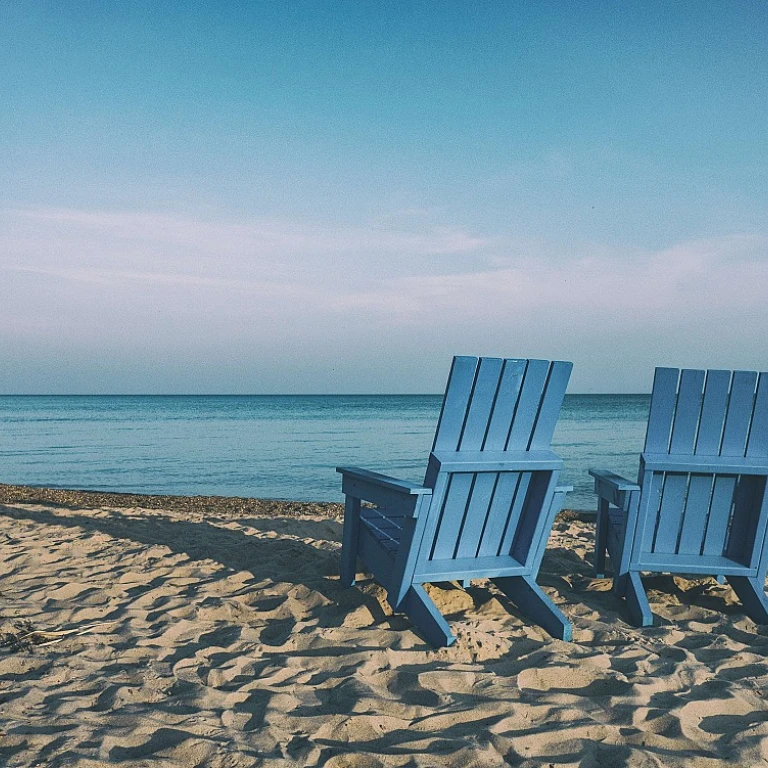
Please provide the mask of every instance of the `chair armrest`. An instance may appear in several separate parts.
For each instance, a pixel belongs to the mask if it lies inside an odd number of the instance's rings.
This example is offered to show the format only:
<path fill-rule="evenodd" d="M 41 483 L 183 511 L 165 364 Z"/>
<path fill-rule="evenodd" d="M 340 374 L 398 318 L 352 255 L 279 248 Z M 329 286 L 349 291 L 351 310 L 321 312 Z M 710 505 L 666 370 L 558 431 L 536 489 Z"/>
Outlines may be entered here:
<path fill-rule="evenodd" d="M 639 485 L 609 471 L 600 469 L 588 469 L 589 474 L 595 478 L 595 493 L 601 498 L 625 510 L 627 509 L 627 500 L 630 493 L 640 491 Z"/>
<path fill-rule="evenodd" d="M 413 518 L 417 517 L 424 501 L 429 505 L 433 489 L 420 486 L 413 483 L 355 467 L 337 467 L 337 471 L 342 475 L 342 492 L 349 498 L 367 501 L 382 507 L 391 514 L 400 514 Z"/>
<path fill-rule="evenodd" d="M 413 483 L 356 467 L 337 467 L 335 471 L 341 474 L 343 479 L 349 478 L 369 483 L 385 488 L 389 490 L 408 495 L 432 494 L 432 489 L 420 486 Z"/>

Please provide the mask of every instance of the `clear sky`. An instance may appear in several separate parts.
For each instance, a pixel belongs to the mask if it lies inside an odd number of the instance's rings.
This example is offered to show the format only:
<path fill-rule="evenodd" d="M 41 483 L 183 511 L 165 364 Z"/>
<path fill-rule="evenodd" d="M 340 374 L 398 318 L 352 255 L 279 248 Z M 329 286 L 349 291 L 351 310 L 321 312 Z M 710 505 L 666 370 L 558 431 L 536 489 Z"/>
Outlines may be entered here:
<path fill-rule="evenodd" d="M 768 4 L 762 1 L 419 1 L 228 2 L 4 0 L 0 4 L 0 393 L 126 393 L 441 392 L 454 353 L 573 360 L 572 392 L 648 392 L 654 365 L 768 369 Z"/>

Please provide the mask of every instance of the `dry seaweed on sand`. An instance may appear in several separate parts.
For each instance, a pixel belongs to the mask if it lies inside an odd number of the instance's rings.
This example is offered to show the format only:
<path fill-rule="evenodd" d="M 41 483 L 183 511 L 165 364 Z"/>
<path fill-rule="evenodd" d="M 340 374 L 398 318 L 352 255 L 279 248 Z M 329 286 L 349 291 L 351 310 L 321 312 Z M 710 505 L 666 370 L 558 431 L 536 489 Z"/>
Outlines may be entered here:
<path fill-rule="evenodd" d="M 25 486 L 0 484 L 0 504 L 43 504 L 85 509 L 116 508 L 139 508 L 201 513 L 208 515 L 234 517 L 257 515 L 262 516 L 300 517 L 308 515 L 319 515 L 339 520 L 343 515 L 343 504 L 331 502 L 307 502 L 220 496 L 181 496 L 119 493 L 65 489 L 40 488 Z"/>

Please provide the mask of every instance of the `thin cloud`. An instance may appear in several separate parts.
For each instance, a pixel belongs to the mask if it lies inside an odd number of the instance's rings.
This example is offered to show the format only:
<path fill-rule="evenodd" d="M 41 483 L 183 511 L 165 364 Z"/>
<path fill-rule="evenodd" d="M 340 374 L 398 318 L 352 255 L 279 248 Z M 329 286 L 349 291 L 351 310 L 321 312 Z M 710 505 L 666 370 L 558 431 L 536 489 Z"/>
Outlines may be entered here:
<path fill-rule="evenodd" d="M 316 224 L 311 222 L 268 218 L 258 218 L 246 221 L 212 221 L 194 217 L 148 212 L 91 211 L 59 208 L 10 209 L 0 212 L 0 227 L 5 220 L 6 253 L 15 246 L 43 246 L 49 241 L 46 232 L 39 229 L 41 225 L 54 231 L 65 241 L 98 241 L 106 248 L 117 241 L 123 248 L 126 241 L 202 251 L 218 256 L 255 254 L 312 256 L 343 252 L 401 253 L 434 256 L 469 253 L 488 247 L 491 242 L 489 238 L 473 234 L 460 227 L 433 225 L 426 221 L 415 222 L 409 230 L 380 222 L 369 226 Z M 19 231 L 26 224 L 28 229 Z"/>

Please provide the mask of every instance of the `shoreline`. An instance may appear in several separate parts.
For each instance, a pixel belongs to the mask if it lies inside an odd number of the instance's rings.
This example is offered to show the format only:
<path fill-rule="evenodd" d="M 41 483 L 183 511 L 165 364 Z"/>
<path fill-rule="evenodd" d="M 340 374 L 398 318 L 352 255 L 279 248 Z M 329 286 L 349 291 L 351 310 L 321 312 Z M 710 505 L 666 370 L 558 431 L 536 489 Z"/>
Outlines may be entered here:
<path fill-rule="evenodd" d="M 61 489 L 0 483 L 0 504 L 50 504 L 86 509 L 139 507 L 145 509 L 152 509 L 202 513 L 218 516 L 236 517 L 250 515 L 298 517 L 316 515 L 335 520 L 343 520 L 344 504 L 340 502 L 313 502 L 245 497 L 213 496 L 191 496 L 113 492 L 73 489 Z M 566 508 L 557 514 L 556 521 L 561 522 L 576 520 L 590 522 L 595 520 L 595 511 L 570 509 Z"/>
<path fill-rule="evenodd" d="M 58 489 L 45 487 L 5 484 L 0 483 L 0 504 L 50 504 L 88 509 L 137 507 L 147 509 L 202 513 L 218 516 L 240 517 L 250 515 L 299 517 L 309 515 L 317 515 L 336 520 L 343 519 L 344 504 L 337 502 L 311 502 L 243 497 L 213 496 L 190 496 L 112 492 L 72 489 Z"/>

